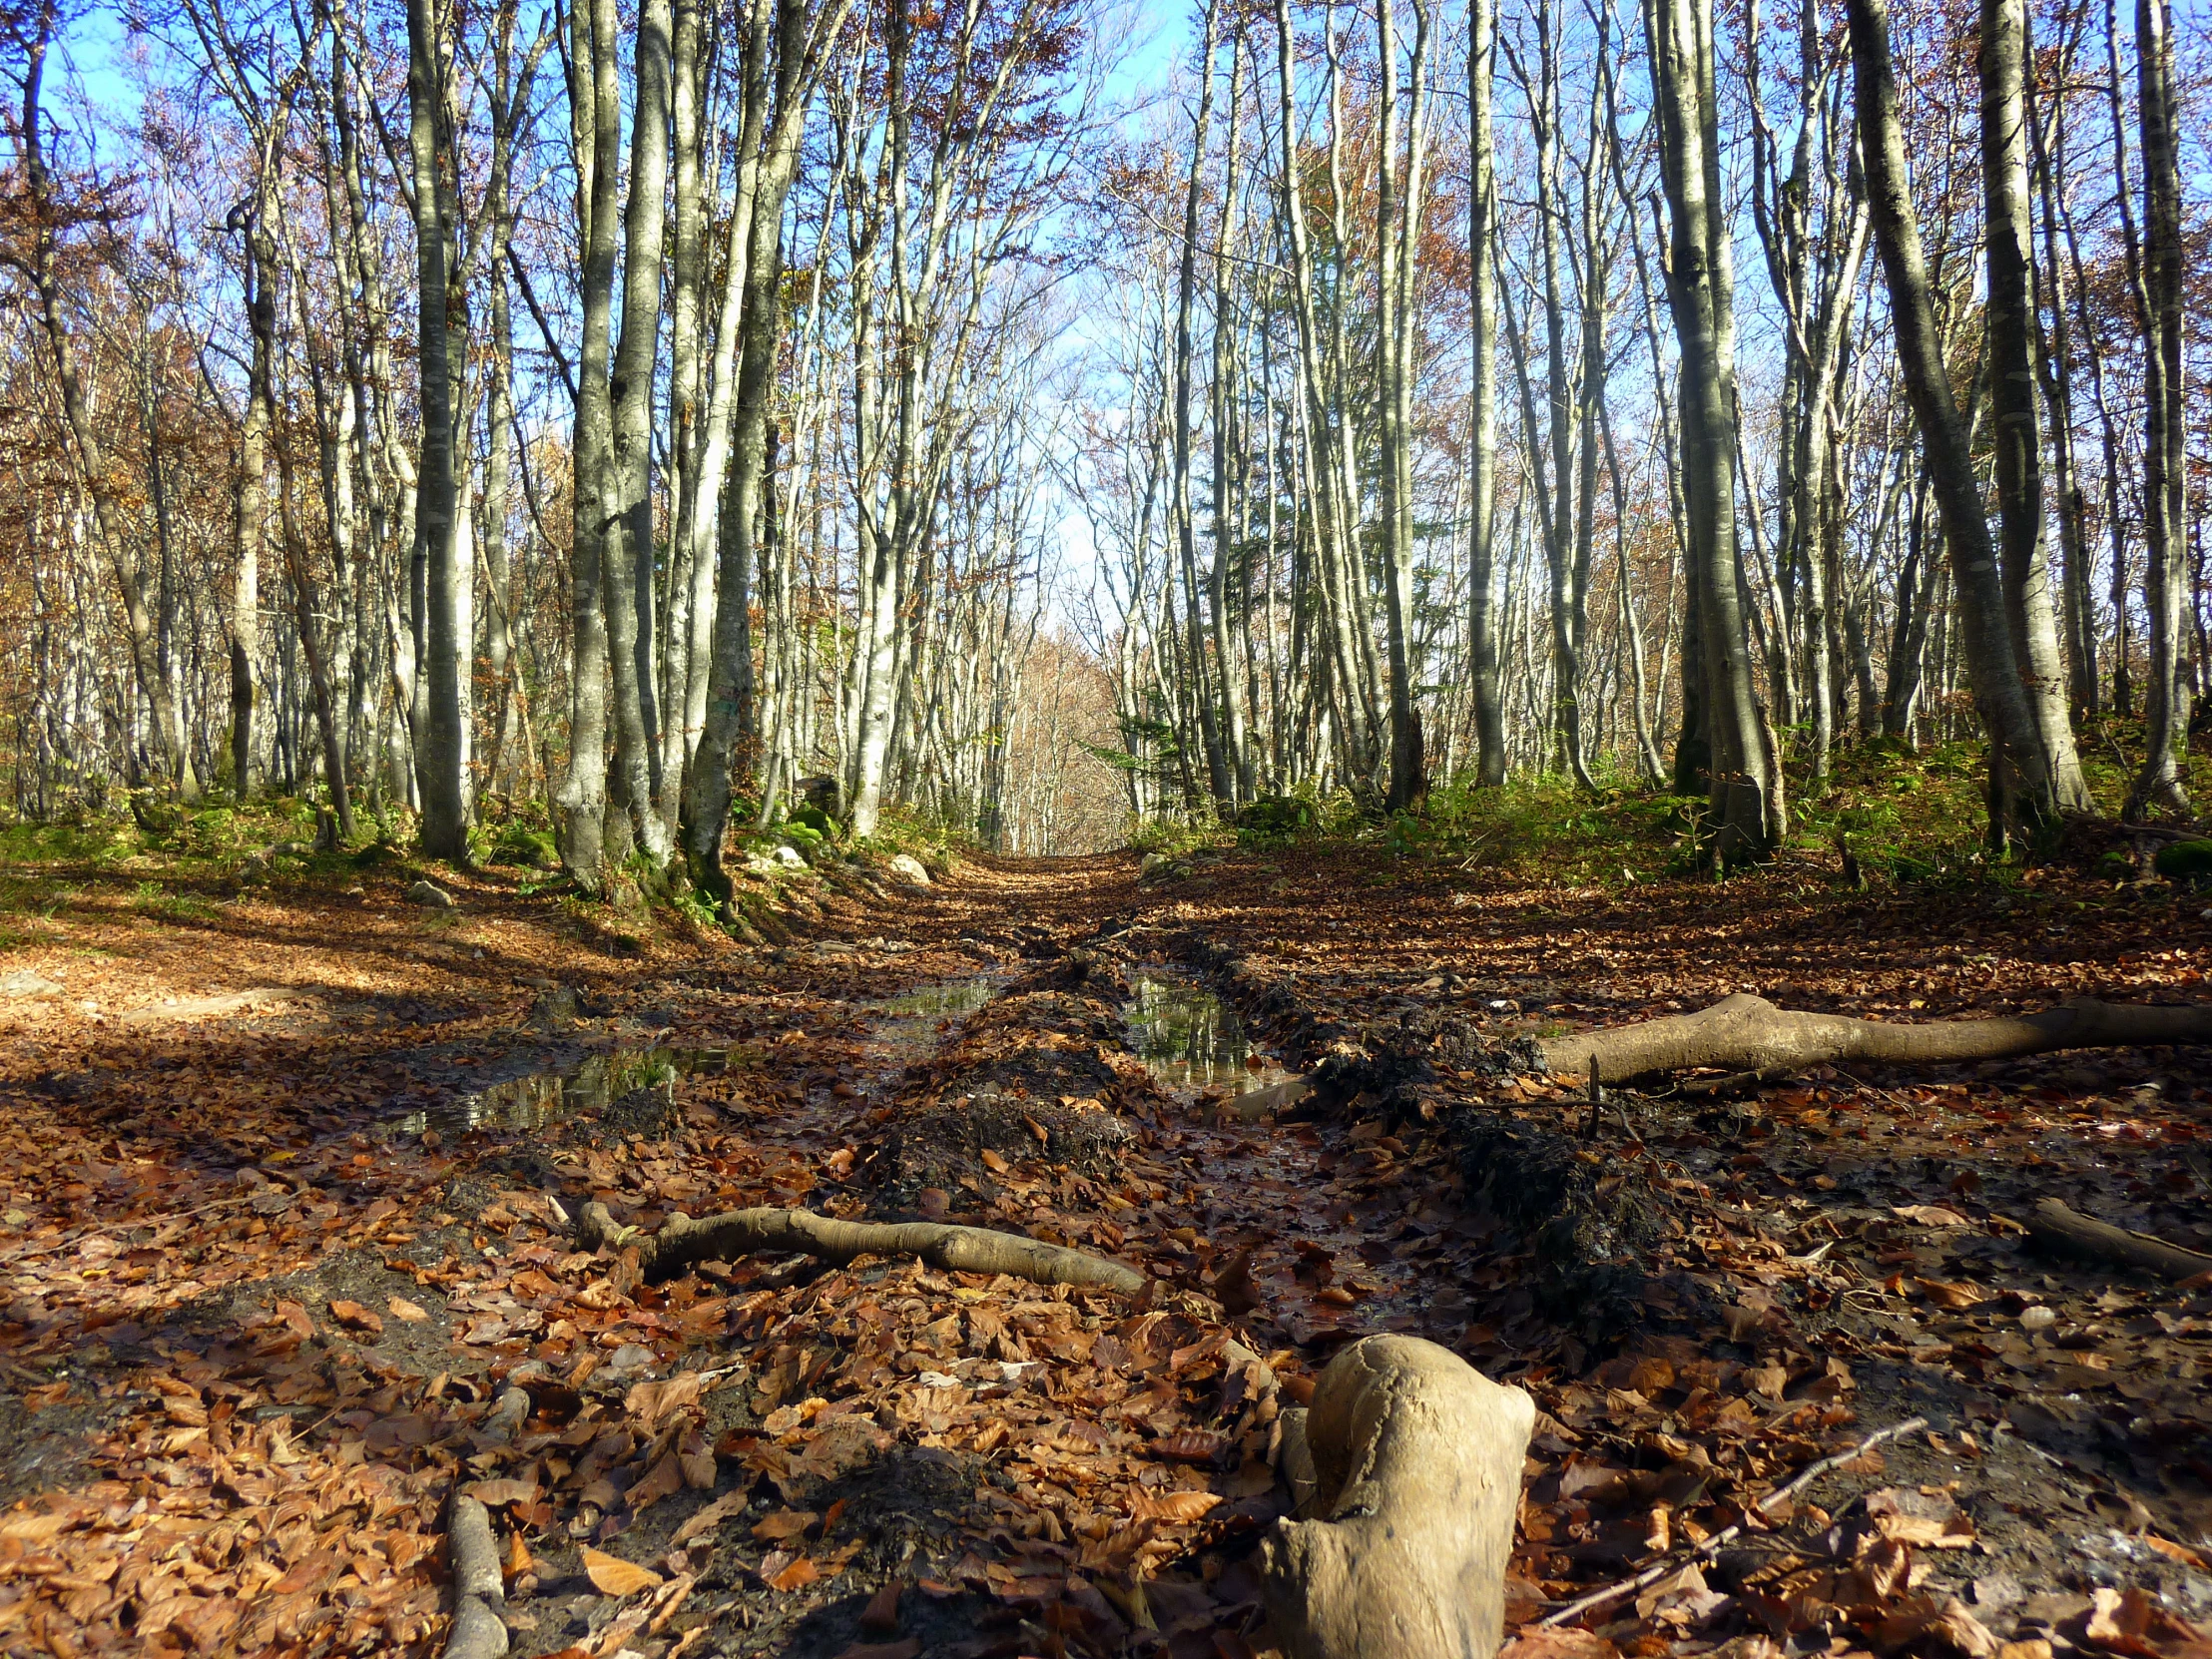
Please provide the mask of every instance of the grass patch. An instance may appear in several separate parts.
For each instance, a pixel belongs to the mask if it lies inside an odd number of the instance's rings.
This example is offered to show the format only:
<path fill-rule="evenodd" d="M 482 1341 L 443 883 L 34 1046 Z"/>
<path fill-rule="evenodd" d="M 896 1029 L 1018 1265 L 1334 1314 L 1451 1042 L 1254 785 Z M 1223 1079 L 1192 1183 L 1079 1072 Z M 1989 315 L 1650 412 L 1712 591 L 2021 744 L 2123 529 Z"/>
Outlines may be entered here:
<path fill-rule="evenodd" d="M 1629 777 L 1602 775 L 1595 794 L 1560 776 L 1521 776 L 1494 790 L 1455 780 L 1435 787 L 1421 813 L 1364 820 L 1346 800 L 1316 803 L 1309 813 L 1285 815 L 1297 833 L 1241 832 L 1246 846 L 1281 845 L 1295 839 L 1354 842 L 1395 853 L 1484 868 L 1516 880 L 1616 887 L 1655 876 L 1695 872 L 1703 801 L 1656 792 Z M 2015 883 L 2034 860 L 2019 853 L 1992 861 L 1986 841 L 1986 750 L 1980 740 L 1946 743 L 1916 751 L 1890 740 L 1870 740 L 1838 751 L 1829 777 L 1817 784 L 1795 772 L 1789 779 L 1790 835 L 1778 850 L 1780 861 L 1816 866 L 1840 880 L 1850 862 L 1863 877 L 1911 884 Z M 2116 823 L 2142 752 L 2142 724 L 2105 720 L 2079 735 L 2083 771 L 2100 815 Z M 1144 827 L 1134 844 L 1179 853 L 1220 838 L 1211 826 L 1163 824 Z M 2212 804 L 2212 755 L 2191 753 L 2184 774 L 2193 801 Z"/>
<path fill-rule="evenodd" d="M 204 896 L 171 888 L 156 880 L 141 880 L 133 890 L 132 905 L 140 914 L 175 922 L 203 922 L 213 919 L 216 913 L 215 904 Z"/>
<path fill-rule="evenodd" d="M 1562 776 L 1516 778 L 1493 790 L 1456 782 L 1434 791 L 1421 815 L 1395 815 L 1378 832 L 1384 845 L 1399 852 L 1479 865 L 1525 880 L 1610 885 L 1653 877 L 1690 850 L 1696 803 L 1641 791 L 1610 780 L 1593 795 Z"/>

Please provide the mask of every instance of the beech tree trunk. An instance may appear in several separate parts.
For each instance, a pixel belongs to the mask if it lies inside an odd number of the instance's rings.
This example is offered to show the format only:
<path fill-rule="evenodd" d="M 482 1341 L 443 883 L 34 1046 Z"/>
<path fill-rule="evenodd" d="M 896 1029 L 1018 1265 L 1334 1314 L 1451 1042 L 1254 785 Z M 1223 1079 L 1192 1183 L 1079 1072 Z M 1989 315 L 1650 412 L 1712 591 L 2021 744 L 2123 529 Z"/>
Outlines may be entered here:
<path fill-rule="evenodd" d="M 2046 541 L 2041 437 L 2035 368 L 2036 297 L 2034 291 L 2025 90 L 2030 51 L 2025 0 L 1982 0 L 1979 56 L 1981 141 L 1986 257 L 1988 362 L 2003 592 L 2013 651 L 2057 810 L 2077 813 L 2094 809 L 2073 742 Z"/>
<path fill-rule="evenodd" d="M 1709 854 L 1720 867 L 1766 857 L 1786 829 L 1770 818 L 1769 804 L 1780 797 L 1753 684 L 1751 646 L 1740 595 L 1742 582 L 1735 513 L 1735 395 L 1732 276 L 1728 224 L 1723 216 L 1710 0 L 1645 0 L 1644 12 L 1660 128 L 1661 170 L 1672 225 L 1666 284 L 1679 344 L 1683 487 L 1703 678 L 1702 735 L 1706 748 Z"/>
<path fill-rule="evenodd" d="M 1898 117 L 1886 0 L 1849 0 L 1860 140 L 1871 214 L 1887 279 L 1904 380 L 1918 426 L 1958 595 L 1958 614 L 1974 701 L 1991 742 L 1991 832 L 2001 842 L 2018 818 L 2035 829 L 2055 822 L 2060 798 L 2013 647 L 2004 589 L 1963 424 L 1957 411 L 1937 329 Z M 2007 804 L 2016 785 L 2017 807 Z"/>
<path fill-rule="evenodd" d="M 668 823 L 661 814 L 654 625 L 652 458 L 654 397 L 662 307 L 672 85 L 670 0 L 645 0 L 639 11 L 623 277 L 622 320 L 609 382 L 614 445 L 593 501 L 605 527 L 601 567 L 612 683 L 616 778 L 610 804 L 624 811 L 638 846 L 655 867 L 665 866 L 672 846 Z M 577 510 L 584 511 L 586 499 L 580 487 Z"/>
<path fill-rule="evenodd" d="M 577 0 L 570 10 L 569 101 L 573 155 L 577 171 L 576 209 L 581 267 L 581 340 L 572 437 L 574 521 L 571 561 L 571 698 L 569 759 L 556 799 L 563 830 L 560 841 L 564 866 L 586 891 L 601 887 L 607 795 L 606 700 L 609 643 L 603 586 L 608 535 L 602 488 L 614 454 L 609 357 L 615 273 L 621 106 L 615 0 Z"/>
<path fill-rule="evenodd" d="M 820 74 L 824 44 L 834 39 L 848 7 L 844 0 L 816 15 L 804 0 L 760 0 L 745 50 L 740 215 L 731 232 L 731 274 L 722 326 L 731 338 L 716 372 L 730 381 L 715 394 L 730 405 L 710 412 L 708 484 L 717 465 L 718 433 L 726 427 L 735 435 L 726 497 L 718 504 L 717 595 L 704 723 L 691 767 L 685 809 L 685 844 L 694 880 L 720 904 L 727 905 L 731 887 L 721 859 L 732 807 L 734 768 L 751 757 L 741 753 L 757 735 L 750 617 L 758 533 L 773 490 L 769 406 L 784 325 L 779 297 L 783 210 L 797 162 L 805 115 Z"/>
<path fill-rule="evenodd" d="M 1468 205 L 1468 249 L 1472 413 L 1471 418 L 1468 553 L 1468 677 L 1475 733 L 1477 781 L 1486 788 L 1502 786 L 1506 770 L 1504 723 L 1493 614 L 1495 580 L 1493 550 L 1496 483 L 1496 192 L 1492 107 L 1497 42 L 1495 0 L 1469 0 L 1468 90 L 1470 111 Z"/>
<path fill-rule="evenodd" d="M 426 855 L 464 864 L 468 858 L 460 669 L 465 642 L 458 633 L 458 585 L 466 580 L 464 524 L 458 510 L 454 395 L 457 377 L 450 316 L 448 197 L 439 156 L 452 142 L 444 127 L 444 46 L 430 0 L 409 0 L 409 135 L 418 277 L 418 355 L 422 427 L 416 483 L 415 535 L 425 570 L 425 719 L 416 741 L 416 767 L 422 794 L 420 843 Z"/>
<path fill-rule="evenodd" d="M 2187 812 L 2189 803 L 2178 760 L 2188 732 L 2190 691 L 2185 672 L 2184 601 L 2187 593 L 2186 426 L 2182 238 L 2176 101 L 2173 81 L 2170 9 L 2166 0 L 2136 0 L 2137 85 L 2145 203 L 2141 292 L 2144 326 L 2145 455 L 2143 492 L 2146 556 L 2144 602 L 2149 624 L 2150 670 L 2145 699 L 2147 755 L 2126 804 L 2129 817 L 2141 817 L 2154 805 Z"/>

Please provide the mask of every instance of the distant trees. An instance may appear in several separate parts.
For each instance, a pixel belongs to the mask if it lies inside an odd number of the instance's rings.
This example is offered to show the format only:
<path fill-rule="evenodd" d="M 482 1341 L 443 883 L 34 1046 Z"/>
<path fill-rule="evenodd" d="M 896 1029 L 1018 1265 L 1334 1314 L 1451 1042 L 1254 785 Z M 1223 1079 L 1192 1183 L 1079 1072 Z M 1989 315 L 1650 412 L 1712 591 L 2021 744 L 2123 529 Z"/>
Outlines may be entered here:
<path fill-rule="evenodd" d="M 1760 859 L 1789 832 L 1785 778 L 1817 796 L 1854 736 L 1991 738 L 1991 824 L 2006 836 L 2094 807 L 2083 753 L 2128 753 L 2131 814 L 2187 810 L 2182 759 L 2205 676 L 2204 443 L 2185 390 L 2204 333 L 2188 261 L 2207 224 L 2189 116 L 2207 78 L 2161 1 L 2000 0 L 1894 20 L 1880 0 L 1562 5 L 1556 0 L 1195 0 L 1170 101 L 1115 107 L 1105 15 L 1089 0 L 976 0 L 935 10 L 872 0 L 659 0 L 372 11 L 204 0 L 130 14 L 134 113 L 90 103 L 64 71 L 73 33 L 45 0 L 7 19 L 13 85 L 0 265 L 25 305 L 0 310 L 0 706 L 19 811 L 311 791 L 339 829 L 415 813 L 427 851 L 465 859 L 507 815 L 549 811 L 569 874 L 589 889 L 618 867 L 728 900 L 733 836 L 786 811 L 799 778 L 833 778 L 838 813 L 862 835 L 902 809 L 942 816 L 1007 845 L 1096 840 L 1068 804 L 1234 817 L 1281 793 L 1344 790 L 1377 812 L 1417 807 L 1434 784 L 1550 769 L 1588 789 L 1631 775 L 1680 792 L 1711 861 Z M 1027 744 L 1097 786 L 1043 788 Z"/>

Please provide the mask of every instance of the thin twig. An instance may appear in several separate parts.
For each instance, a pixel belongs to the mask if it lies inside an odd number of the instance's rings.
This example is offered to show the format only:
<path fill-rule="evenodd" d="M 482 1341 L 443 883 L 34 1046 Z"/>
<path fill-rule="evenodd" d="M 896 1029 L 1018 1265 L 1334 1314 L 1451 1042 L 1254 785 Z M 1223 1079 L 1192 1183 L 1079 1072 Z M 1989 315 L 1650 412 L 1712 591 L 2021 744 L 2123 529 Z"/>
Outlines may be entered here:
<path fill-rule="evenodd" d="M 1556 1627 L 1584 1613 L 1642 1589 L 1685 1566 L 1711 1557 L 1743 1533 L 1745 1522 L 1740 1521 L 1713 1535 L 1686 1557 L 1664 1560 L 1632 1577 L 1573 1601 L 1539 1621 L 1539 1628 Z M 1876 1432 L 1849 1450 L 1814 1462 L 1787 1484 L 1754 1503 L 1748 1515 L 1767 1513 L 1810 1485 L 1813 1481 L 1838 1466 L 1856 1460 L 1885 1440 L 1928 1426 L 1926 1417 L 1914 1417 Z"/>
<path fill-rule="evenodd" d="M 158 1229 L 166 1224 L 197 1218 L 225 1207 L 250 1202 L 254 1194 L 248 1193 L 229 1198 L 216 1200 L 191 1210 L 169 1213 L 149 1218 L 94 1223 L 58 1238 L 41 1244 L 24 1246 L 10 1252 L 0 1253 L 0 1266 L 58 1253 L 90 1238 L 140 1229 Z"/>

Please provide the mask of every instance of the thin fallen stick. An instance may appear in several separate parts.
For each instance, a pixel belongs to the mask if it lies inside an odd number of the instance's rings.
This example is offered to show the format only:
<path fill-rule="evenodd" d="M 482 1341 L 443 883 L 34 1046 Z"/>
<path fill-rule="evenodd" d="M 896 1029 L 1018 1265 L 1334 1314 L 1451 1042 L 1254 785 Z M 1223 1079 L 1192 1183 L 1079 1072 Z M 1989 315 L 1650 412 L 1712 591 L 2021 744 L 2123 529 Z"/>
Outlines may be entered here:
<path fill-rule="evenodd" d="M 1022 1236 L 966 1226 L 934 1223 L 873 1224 L 845 1221 L 799 1208 L 766 1207 L 725 1213 L 697 1220 L 676 1212 L 651 1236 L 618 1224 L 603 1203 L 588 1203 L 570 1227 L 580 1249 L 636 1244 L 642 1273 L 651 1281 L 675 1277 L 701 1261 L 726 1260 L 766 1250 L 802 1253 L 839 1266 L 862 1255 L 913 1256 L 942 1271 L 1011 1275 L 1040 1284 L 1096 1288 L 1126 1296 L 1138 1296 L 1149 1282 L 1145 1275 L 1121 1263 Z"/>
<path fill-rule="evenodd" d="M 155 1229 L 172 1222 L 194 1219 L 225 1207 L 250 1202 L 254 1194 L 246 1193 L 229 1198 L 216 1200 L 191 1210 L 135 1220 L 95 1223 L 39 1245 L 28 1245 L 0 1254 L 0 1266 L 58 1253 L 93 1237 L 140 1229 Z"/>
<path fill-rule="evenodd" d="M 1691 1564 L 1712 1557 L 1743 1533 L 1745 1522 L 1739 1521 L 1716 1533 L 1687 1556 L 1658 1563 L 1631 1578 L 1577 1599 L 1539 1621 L 1538 1628 L 1556 1627 L 1588 1611 L 1630 1595 Z M 1851 1449 L 1814 1462 L 1791 1481 L 1755 1503 L 1748 1514 L 1765 1514 L 1797 1494 L 1824 1474 L 1865 1454 L 1884 1441 L 1928 1426 L 1926 1417 L 1914 1417 L 1876 1432 Z"/>

